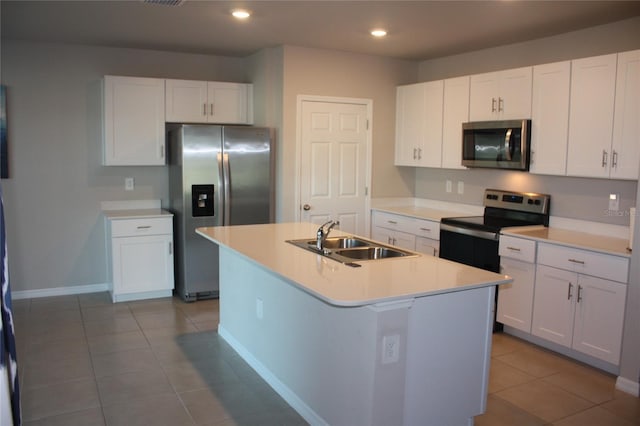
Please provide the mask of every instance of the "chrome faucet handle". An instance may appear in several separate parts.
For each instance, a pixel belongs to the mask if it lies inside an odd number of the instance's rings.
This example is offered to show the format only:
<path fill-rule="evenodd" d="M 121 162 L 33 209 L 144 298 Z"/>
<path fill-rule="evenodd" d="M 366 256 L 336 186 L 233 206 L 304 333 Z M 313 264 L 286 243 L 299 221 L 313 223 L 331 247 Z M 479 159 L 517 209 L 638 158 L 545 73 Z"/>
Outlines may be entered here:
<path fill-rule="evenodd" d="M 316 236 L 316 246 L 317 250 L 321 251 L 324 249 L 323 245 L 329 233 L 334 226 L 339 225 L 339 221 L 329 220 L 320 226 L 317 231 Z M 325 226 L 327 228 L 325 231 Z"/>

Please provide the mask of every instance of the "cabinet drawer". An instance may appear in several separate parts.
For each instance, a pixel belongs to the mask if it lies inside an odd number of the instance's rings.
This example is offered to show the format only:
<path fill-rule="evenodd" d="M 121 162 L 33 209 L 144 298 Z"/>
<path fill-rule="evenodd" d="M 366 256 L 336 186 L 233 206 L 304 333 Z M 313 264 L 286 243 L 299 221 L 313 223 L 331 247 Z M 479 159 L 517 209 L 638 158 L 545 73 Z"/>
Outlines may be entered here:
<path fill-rule="evenodd" d="M 576 272 L 603 278 L 620 282 L 627 283 L 628 279 L 628 272 L 629 260 L 623 257 L 567 247 L 559 246 L 550 244 L 540 243 L 538 246 L 538 264 L 541 264 Z"/>
<path fill-rule="evenodd" d="M 535 263 L 536 241 L 502 235 L 501 234 L 499 242 L 499 254 L 500 256 L 519 260 L 531 263 Z"/>
<path fill-rule="evenodd" d="M 432 221 L 420 219 L 413 219 L 413 232 L 416 236 L 428 238 L 434 240 L 439 240 L 439 236 L 440 226 L 439 222 Z"/>
<path fill-rule="evenodd" d="M 148 218 L 113 220 L 111 222 L 111 233 L 112 237 L 121 237 L 136 236 L 149 235 L 172 234 L 173 230 L 171 217 L 164 218 Z"/>
<path fill-rule="evenodd" d="M 373 225 L 379 227 L 396 230 L 409 233 L 414 233 L 413 224 L 413 219 L 405 216 L 390 213 L 375 211 L 373 217 Z"/>

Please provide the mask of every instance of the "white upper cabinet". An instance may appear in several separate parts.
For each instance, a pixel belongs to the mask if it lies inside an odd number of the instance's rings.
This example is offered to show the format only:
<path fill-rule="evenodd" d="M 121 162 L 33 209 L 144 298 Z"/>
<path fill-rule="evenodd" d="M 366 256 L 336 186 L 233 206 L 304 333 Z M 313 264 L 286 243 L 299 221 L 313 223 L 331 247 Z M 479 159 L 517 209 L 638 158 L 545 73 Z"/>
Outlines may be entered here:
<path fill-rule="evenodd" d="M 469 94 L 470 76 L 463 76 L 465 77 L 453 78 L 444 80 L 443 124 L 442 137 L 442 167 L 453 169 L 466 169 L 461 165 L 462 153 L 462 123 L 469 121 Z"/>
<path fill-rule="evenodd" d="M 105 76 L 103 84 L 103 164 L 108 166 L 157 165 L 165 165 L 165 92 L 164 79 L 114 76 Z"/>
<path fill-rule="evenodd" d="M 442 155 L 442 112 L 444 84 L 442 80 L 432 82 L 401 86 L 397 87 L 396 112 L 396 126 L 395 165 L 406 166 L 440 167 Z"/>
<path fill-rule="evenodd" d="M 640 50 L 618 53 L 617 64 L 616 93 L 615 97 L 611 168 L 609 177 L 620 179 L 638 179 L 639 174 L 640 144 Z"/>
<path fill-rule="evenodd" d="M 568 138 L 569 113 L 571 70 L 571 61 L 533 66 L 532 120 L 531 151 L 531 157 L 530 172 L 539 174 L 566 175 L 567 142 Z"/>
<path fill-rule="evenodd" d="M 609 177 L 609 173 L 611 161 L 616 161 L 611 149 L 616 78 L 616 54 L 586 58 L 572 61 L 572 68 L 567 170 L 567 174 L 573 176 L 598 177 Z"/>
<path fill-rule="evenodd" d="M 197 81 L 191 80 L 168 80 L 166 82 L 166 122 L 206 123 L 233 124 L 251 124 L 253 120 L 252 97 L 252 85 L 239 83 Z"/>
<path fill-rule="evenodd" d="M 532 67 L 520 68 L 471 76 L 470 87 L 470 94 L 469 117 L 470 121 L 483 121 L 513 119 L 526 119 L 531 117 Z"/>

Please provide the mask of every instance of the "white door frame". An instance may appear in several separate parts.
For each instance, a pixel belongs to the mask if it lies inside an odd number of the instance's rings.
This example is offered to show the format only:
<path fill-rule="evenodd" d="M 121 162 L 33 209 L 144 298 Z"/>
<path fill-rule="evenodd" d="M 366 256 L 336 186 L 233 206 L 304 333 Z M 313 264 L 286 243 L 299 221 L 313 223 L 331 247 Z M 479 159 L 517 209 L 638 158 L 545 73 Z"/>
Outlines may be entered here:
<path fill-rule="evenodd" d="M 295 222 L 301 221 L 301 196 L 300 192 L 302 153 L 301 144 L 302 146 L 302 105 L 304 101 L 332 103 L 346 103 L 366 106 L 366 121 L 367 119 L 366 140 L 365 199 L 365 212 L 364 216 L 365 222 L 366 238 L 370 233 L 371 184 L 372 144 L 372 113 L 373 101 L 370 99 L 359 98 L 339 97 L 308 95 L 297 95 L 296 122 L 296 151 L 295 174 L 296 178 L 295 185 Z"/>

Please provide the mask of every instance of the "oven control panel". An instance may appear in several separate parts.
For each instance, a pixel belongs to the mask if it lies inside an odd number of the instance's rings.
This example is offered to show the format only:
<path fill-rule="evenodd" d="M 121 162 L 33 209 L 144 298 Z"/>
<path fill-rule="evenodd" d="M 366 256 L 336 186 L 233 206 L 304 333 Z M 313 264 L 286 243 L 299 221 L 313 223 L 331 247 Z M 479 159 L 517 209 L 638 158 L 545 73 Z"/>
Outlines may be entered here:
<path fill-rule="evenodd" d="M 550 195 L 546 194 L 533 193 L 515 192 L 491 189 L 486 189 L 484 197 L 484 206 L 529 212 L 543 214 L 548 214 L 550 205 Z"/>

